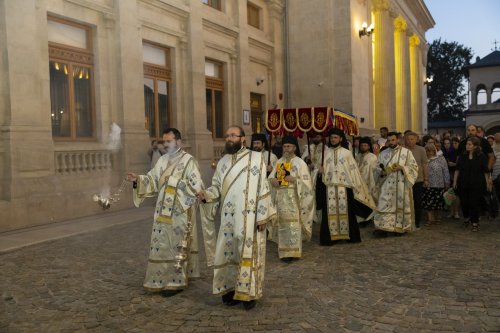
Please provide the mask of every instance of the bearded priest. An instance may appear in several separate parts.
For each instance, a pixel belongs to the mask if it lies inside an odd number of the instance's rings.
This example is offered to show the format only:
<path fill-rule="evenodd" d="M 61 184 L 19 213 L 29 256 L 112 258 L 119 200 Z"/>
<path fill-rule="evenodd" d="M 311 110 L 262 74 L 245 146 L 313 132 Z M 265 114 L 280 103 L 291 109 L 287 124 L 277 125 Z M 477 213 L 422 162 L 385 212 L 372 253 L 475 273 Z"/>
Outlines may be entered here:
<path fill-rule="evenodd" d="M 274 203 L 277 208 L 277 219 L 270 231 L 270 239 L 278 243 L 278 247 L 279 257 L 282 261 L 289 262 L 296 258 L 300 258 L 302 253 L 302 241 L 311 239 L 311 232 L 314 213 L 314 195 L 313 186 L 308 166 L 300 157 L 299 146 L 296 138 L 292 136 L 285 136 L 282 141 L 283 155 L 277 162 L 276 167 L 271 173 L 269 177 L 271 184 L 274 188 L 273 195 L 273 199 Z"/>
<path fill-rule="evenodd" d="M 218 162 L 212 181 L 212 185 L 204 191 L 200 191 L 197 195 L 200 200 L 213 209 L 201 209 L 202 220 L 214 220 L 218 209 L 220 213 L 220 227 L 215 252 L 213 288 L 213 293 L 222 296 L 223 303 L 230 306 L 243 302 L 246 310 L 252 309 L 262 296 L 265 266 L 266 246 L 266 224 L 275 218 L 276 213 L 271 201 L 270 189 L 266 176 L 266 165 L 262 153 L 249 150 L 245 147 L 245 132 L 240 126 L 232 125 L 226 132 L 225 154 Z"/>
<path fill-rule="evenodd" d="M 366 219 L 372 212 L 376 206 L 366 184 L 362 178 L 356 162 L 351 151 L 348 150 L 348 143 L 344 132 L 337 128 L 332 128 L 329 132 L 329 147 L 325 152 L 324 164 L 320 169 L 322 180 L 327 189 L 319 199 L 323 209 L 322 220 L 320 230 L 320 244 L 329 246 L 340 240 L 346 240 L 350 242 L 361 242 L 360 231 L 356 216 L 360 216 Z"/>

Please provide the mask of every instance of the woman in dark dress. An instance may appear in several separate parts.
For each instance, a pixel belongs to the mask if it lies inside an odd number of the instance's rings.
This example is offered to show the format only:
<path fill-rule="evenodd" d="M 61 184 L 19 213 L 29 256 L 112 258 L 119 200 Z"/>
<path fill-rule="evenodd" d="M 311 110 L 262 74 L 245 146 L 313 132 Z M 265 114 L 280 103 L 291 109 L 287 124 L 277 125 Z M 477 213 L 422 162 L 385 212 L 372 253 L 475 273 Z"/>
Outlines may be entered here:
<path fill-rule="evenodd" d="M 482 196 L 487 192 L 491 190 L 492 185 L 488 168 L 488 159 L 486 155 L 481 152 L 481 144 L 478 138 L 474 137 L 469 137 L 466 142 L 466 149 L 464 153 L 459 156 L 454 177 L 453 187 L 457 189 L 461 202 L 463 215 L 465 220 L 463 224 L 467 227 L 472 222 L 472 231 L 479 231 L 479 225 L 480 204 Z"/>

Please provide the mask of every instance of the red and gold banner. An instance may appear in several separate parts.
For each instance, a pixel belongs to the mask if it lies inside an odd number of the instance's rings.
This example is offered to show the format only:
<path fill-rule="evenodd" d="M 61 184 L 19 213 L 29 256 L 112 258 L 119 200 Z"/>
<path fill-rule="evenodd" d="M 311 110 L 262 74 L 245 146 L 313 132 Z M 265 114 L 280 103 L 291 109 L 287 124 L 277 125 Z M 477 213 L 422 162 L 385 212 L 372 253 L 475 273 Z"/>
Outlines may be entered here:
<path fill-rule="evenodd" d="M 303 132 L 308 132 L 312 129 L 313 123 L 313 108 L 299 108 L 297 112 L 298 116 L 298 125 L 299 129 Z"/>
<path fill-rule="evenodd" d="M 329 119 L 329 109 L 331 108 L 325 107 L 317 107 L 312 109 L 313 116 L 314 120 L 312 129 L 316 132 L 321 133 L 327 130 L 328 123 Z"/>
<path fill-rule="evenodd" d="M 281 109 L 273 109 L 271 110 L 267 110 L 266 119 L 265 124 L 268 131 L 272 132 L 276 132 L 280 130 L 281 128 L 282 123 L 281 118 L 281 113 L 282 115 Z"/>
<path fill-rule="evenodd" d="M 283 109 L 283 119 L 282 117 L 283 125 L 284 129 L 288 132 L 293 132 L 297 129 L 298 125 L 297 109 L 293 108 L 295 109 Z"/>
<path fill-rule="evenodd" d="M 288 133 L 300 138 L 305 133 L 325 133 L 332 127 L 336 127 L 342 130 L 349 135 L 359 135 L 359 131 L 356 118 L 349 114 L 327 107 L 315 107 L 311 108 L 272 109 L 267 111 L 265 123 L 267 130 L 275 135 L 281 135 Z"/>

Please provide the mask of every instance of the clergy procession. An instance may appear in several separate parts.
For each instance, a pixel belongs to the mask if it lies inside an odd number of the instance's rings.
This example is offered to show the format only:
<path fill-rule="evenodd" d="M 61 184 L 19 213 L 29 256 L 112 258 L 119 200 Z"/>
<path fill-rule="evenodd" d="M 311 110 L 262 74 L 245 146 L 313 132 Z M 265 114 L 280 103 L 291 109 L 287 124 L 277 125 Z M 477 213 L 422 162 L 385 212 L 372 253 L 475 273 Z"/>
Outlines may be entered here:
<path fill-rule="evenodd" d="M 419 174 L 419 167 L 411 150 L 401 145 L 402 133 L 381 131 L 382 137 L 377 141 L 373 138 L 363 137 L 351 142 L 345 133 L 355 133 L 357 128 L 347 121 L 345 115 L 332 115 L 330 109 L 319 109 L 301 115 L 302 129 L 307 135 L 307 144 L 302 155 L 296 131 L 278 131 L 275 109 L 268 112 L 268 133 L 253 133 L 248 148 L 244 130 L 235 124 L 226 130 L 224 154 L 217 164 L 210 185 L 203 184 L 199 166 L 195 158 L 182 149 L 182 135 L 176 128 L 166 128 L 163 133 L 165 152 L 145 176 L 128 172 L 126 179 L 133 183 L 133 200 L 137 207 L 148 197 L 157 196 L 154 214 L 148 263 L 143 286 L 147 291 L 160 293 L 165 297 L 172 297 L 188 287 L 190 279 L 200 278 L 198 251 L 201 243 L 204 247 L 208 266 L 213 266 L 212 293 L 221 297 L 224 304 L 230 306 L 242 303 L 246 310 L 252 309 L 263 295 L 265 275 L 267 239 L 277 244 L 279 260 L 290 263 L 303 257 L 302 244 L 311 240 L 314 226 L 319 230 L 319 246 L 331 246 L 340 242 L 361 243 L 360 229 L 373 222 L 374 237 L 405 234 L 417 230 L 412 188 Z M 269 145 L 272 134 L 281 136 L 281 156 L 276 156 Z M 200 214 L 202 242 L 197 240 L 197 214 Z M 383 146 L 378 156 L 374 152 L 373 147 L 383 141 Z M 313 130 L 309 134 L 306 127 L 308 115 Z"/>

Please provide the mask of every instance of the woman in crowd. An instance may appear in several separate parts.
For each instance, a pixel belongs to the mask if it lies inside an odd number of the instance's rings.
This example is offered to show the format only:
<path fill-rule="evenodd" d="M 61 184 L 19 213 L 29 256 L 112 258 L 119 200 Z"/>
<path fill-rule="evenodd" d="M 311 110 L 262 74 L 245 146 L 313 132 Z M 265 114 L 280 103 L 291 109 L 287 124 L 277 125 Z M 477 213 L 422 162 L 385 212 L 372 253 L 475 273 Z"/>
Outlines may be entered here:
<path fill-rule="evenodd" d="M 459 143 L 459 139 L 455 137 L 451 139 L 447 139 L 449 138 L 444 139 L 443 144 L 443 155 L 447 163 L 450 176 L 450 182 L 452 182 L 456 168 L 456 163 L 458 158 L 456 149 L 458 148 Z M 459 202 L 458 198 L 451 203 L 449 215 L 448 214 L 447 218 L 459 219 Z"/>
<path fill-rule="evenodd" d="M 466 151 L 458 157 L 457 168 L 454 177 L 453 187 L 458 190 L 459 197 L 461 202 L 463 215 L 465 220 L 464 224 L 466 228 L 472 222 L 472 231 L 477 232 L 479 228 L 480 200 L 486 191 L 491 191 L 492 184 L 488 166 L 488 159 L 486 155 L 481 152 L 481 141 L 476 137 L 469 137 L 466 142 Z"/>
<path fill-rule="evenodd" d="M 422 198 L 422 205 L 427 214 L 427 225 L 431 225 L 437 223 L 439 220 L 439 210 L 443 209 L 444 204 L 442 195 L 445 190 L 449 188 L 450 182 L 450 177 L 446 161 L 443 156 L 438 156 L 436 148 L 434 144 L 428 144 L 425 147 L 426 153 L 429 160 L 428 165 L 428 185 L 424 190 Z"/>

